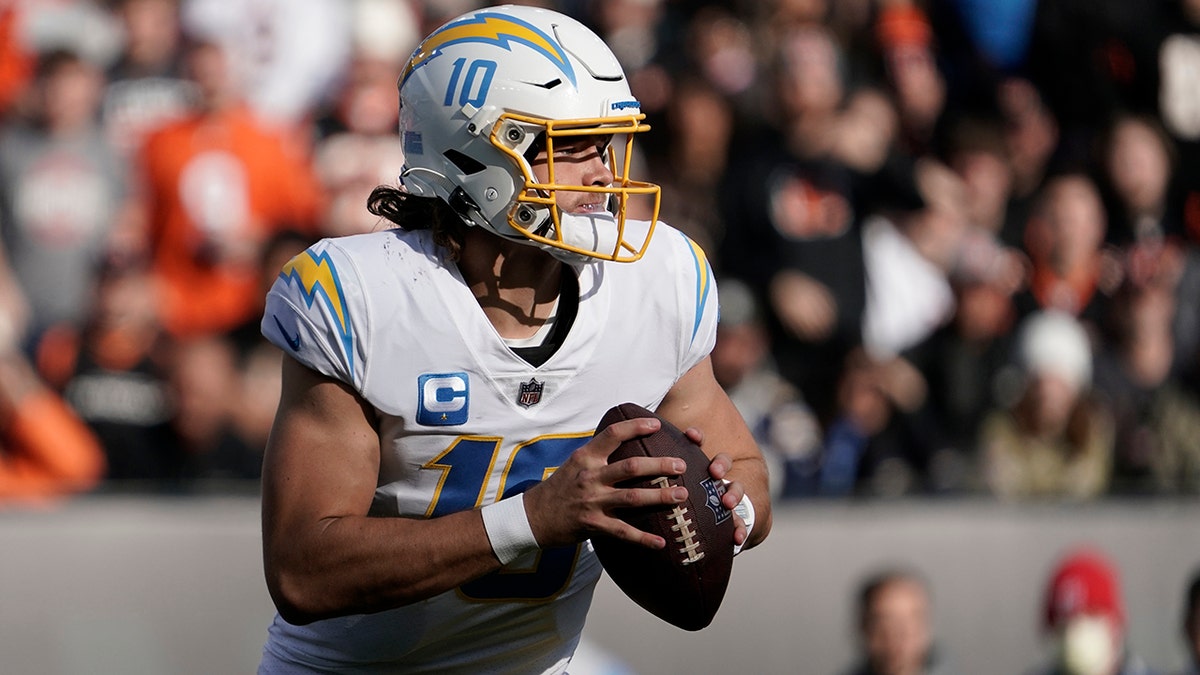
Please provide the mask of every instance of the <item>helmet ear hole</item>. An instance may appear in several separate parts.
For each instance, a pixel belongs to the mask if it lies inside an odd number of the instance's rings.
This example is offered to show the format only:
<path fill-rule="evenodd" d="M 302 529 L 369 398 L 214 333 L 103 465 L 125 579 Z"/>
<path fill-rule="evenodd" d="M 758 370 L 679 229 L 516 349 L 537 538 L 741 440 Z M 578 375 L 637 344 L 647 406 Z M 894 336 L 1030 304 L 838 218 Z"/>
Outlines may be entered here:
<path fill-rule="evenodd" d="M 472 175 L 483 171 L 487 168 L 485 164 L 475 159 L 456 149 L 451 148 L 445 151 L 443 155 L 461 171 L 465 175 Z"/>

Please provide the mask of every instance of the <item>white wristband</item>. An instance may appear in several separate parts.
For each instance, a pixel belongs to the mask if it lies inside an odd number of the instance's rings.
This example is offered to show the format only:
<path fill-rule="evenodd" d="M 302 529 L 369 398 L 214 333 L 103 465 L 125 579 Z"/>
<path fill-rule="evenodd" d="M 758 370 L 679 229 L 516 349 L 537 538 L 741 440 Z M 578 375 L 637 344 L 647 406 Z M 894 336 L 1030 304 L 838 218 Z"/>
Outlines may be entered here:
<path fill-rule="evenodd" d="M 537 550 L 539 546 L 529 524 L 524 505 L 523 493 L 486 506 L 481 509 L 484 526 L 495 554 L 502 564 L 506 565 L 521 556 Z"/>

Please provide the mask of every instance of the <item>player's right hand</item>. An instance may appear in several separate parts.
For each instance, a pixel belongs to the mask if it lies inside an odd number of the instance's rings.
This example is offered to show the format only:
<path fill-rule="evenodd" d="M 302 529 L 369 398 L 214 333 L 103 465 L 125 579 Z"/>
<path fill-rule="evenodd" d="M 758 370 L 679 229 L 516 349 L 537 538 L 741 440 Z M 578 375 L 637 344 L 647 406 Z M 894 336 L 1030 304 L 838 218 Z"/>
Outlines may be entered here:
<path fill-rule="evenodd" d="M 614 423 L 595 435 L 591 440 L 577 450 L 550 476 L 527 491 L 524 497 L 526 514 L 535 537 L 541 548 L 574 544 L 600 533 L 652 548 L 662 548 L 666 542 L 661 537 L 636 529 L 613 515 L 613 509 L 677 504 L 686 500 L 688 491 L 682 487 L 654 488 L 617 488 L 616 484 L 633 478 L 681 475 L 687 467 L 681 458 L 631 457 L 609 465 L 608 457 L 624 441 L 651 434 L 660 429 L 661 423 L 655 418 L 639 418 Z"/>

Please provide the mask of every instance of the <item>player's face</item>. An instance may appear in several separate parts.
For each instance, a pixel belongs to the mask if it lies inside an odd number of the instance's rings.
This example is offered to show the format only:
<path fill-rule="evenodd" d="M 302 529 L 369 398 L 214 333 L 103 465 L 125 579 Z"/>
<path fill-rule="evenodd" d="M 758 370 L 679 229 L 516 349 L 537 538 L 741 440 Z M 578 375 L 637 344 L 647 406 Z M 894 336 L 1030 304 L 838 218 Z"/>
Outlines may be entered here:
<path fill-rule="evenodd" d="M 595 186 L 599 187 L 608 186 L 615 180 L 606 161 L 607 148 L 612 136 L 596 135 L 555 139 L 553 151 L 554 183 L 561 185 Z M 556 194 L 556 202 L 561 212 L 583 215 L 604 211 L 607 203 L 607 194 L 558 190 Z M 540 182 L 549 182 L 549 165 L 547 152 L 543 148 L 531 163 L 534 175 Z"/>

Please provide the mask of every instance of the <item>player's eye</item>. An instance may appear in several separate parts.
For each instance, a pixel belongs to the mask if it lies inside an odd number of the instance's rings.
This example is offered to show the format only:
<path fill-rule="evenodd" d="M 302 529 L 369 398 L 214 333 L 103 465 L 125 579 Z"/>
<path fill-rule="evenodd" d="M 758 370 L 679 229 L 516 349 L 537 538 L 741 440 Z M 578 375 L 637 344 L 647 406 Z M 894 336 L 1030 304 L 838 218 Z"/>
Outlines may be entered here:
<path fill-rule="evenodd" d="M 611 135 L 598 135 L 592 135 L 560 140 L 555 143 L 555 155 L 562 157 L 576 157 L 585 155 L 594 149 L 599 155 L 603 157 L 612 138 Z"/>

